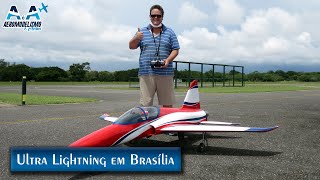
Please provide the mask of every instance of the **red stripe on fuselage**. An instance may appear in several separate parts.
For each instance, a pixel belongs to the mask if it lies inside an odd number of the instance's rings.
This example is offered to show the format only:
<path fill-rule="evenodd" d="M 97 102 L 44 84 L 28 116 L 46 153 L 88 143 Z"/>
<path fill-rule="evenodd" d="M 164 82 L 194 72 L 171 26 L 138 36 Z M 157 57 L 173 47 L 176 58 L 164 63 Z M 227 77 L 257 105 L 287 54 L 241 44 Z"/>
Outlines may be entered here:
<path fill-rule="evenodd" d="M 78 140 L 70 145 L 68 146 L 71 147 L 108 147 L 115 143 L 115 142 L 126 134 L 142 124 L 144 123 L 136 123 L 138 124 L 120 125 L 116 124 L 112 124 L 96 131 Z"/>

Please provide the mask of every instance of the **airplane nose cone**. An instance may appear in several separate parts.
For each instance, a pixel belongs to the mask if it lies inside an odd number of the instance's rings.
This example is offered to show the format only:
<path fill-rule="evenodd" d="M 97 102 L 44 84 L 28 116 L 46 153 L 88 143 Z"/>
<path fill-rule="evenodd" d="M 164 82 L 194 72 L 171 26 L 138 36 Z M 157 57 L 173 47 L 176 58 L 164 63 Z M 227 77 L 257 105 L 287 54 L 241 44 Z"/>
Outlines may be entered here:
<path fill-rule="evenodd" d="M 69 147 L 107 147 L 112 146 L 115 142 L 132 129 L 132 127 L 125 126 L 121 125 L 113 124 L 108 126 L 107 126 L 96 131 L 90 134 L 89 134 L 78 140 L 69 145 Z"/>

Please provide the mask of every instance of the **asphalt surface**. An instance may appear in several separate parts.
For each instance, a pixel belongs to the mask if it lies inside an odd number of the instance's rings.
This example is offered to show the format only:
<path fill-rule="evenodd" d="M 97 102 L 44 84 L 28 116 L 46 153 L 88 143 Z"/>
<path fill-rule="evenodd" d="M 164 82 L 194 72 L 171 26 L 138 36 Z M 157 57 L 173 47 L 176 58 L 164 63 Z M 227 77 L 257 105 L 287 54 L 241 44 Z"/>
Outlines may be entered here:
<path fill-rule="evenodd" d="M 213 133 L 209 135 L 209 146 L 205 153 L 199 153 L 196 149 L 201 140 L 201 134 L 187 134 L 186 139 L 182 149 L 183 169 L 182 173 L 48 173 L 10 173 L 10 158 L 9 149 L 13 146 L 66 146 L 83 136 L 109 124 L 109 123 L 97 119 L 102 113 L 107 112 L 114 116 L 118 116 L 134 106 L 138 106 L 139 90 L 113 90 L 90 86 L 28 86 L 27 94 L 33 94 L 66 96 L 89 97 L 96 98 L 100 101 L 93 103 L 31 106 L 33 105 L 17 106 L 0 105 L 0 179 L 150 179 L 267 179 L 320 179 L 320 90 L 287 92 L 236 94 L 200 94 L 201 107 L 210 114 L 209 119 L 217 121 L 238 122 L 243 126 L 268 127 L 276 125 L 281 126 L 277 129 L 267 133 Z M 160 135 L 138 141 L 129 146 L 145 147 L 162 146 L 180 146 L 176 136 Z M 21 92 L 20 86 L 0 86 L 0 92 Z M 177 102 L 174 107 L 179 107 L 186 93 L 176 93 Z"/>

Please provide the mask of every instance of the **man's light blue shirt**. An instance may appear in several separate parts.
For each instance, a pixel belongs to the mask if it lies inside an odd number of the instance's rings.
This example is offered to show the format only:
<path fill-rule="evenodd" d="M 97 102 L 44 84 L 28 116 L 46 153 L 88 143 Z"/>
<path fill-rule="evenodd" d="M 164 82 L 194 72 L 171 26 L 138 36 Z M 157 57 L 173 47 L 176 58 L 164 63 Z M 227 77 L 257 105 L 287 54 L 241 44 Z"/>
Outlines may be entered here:
<path fill-rule="evenodd" d="M 174 63 L 170 62 L 167 68 L 151 68 L 150 63 L 153 60 L 163 60 L 169 57 L 169 56 L 173 50 L 180 49 L 179 43 L 176 35 L 173 30 L 163 25 L 162 26 L 162 30 L 160 34 L 155 37 L 153 37 L 151 29 L 153 27 L 149 24 L 148 26 L 141 29 L 140 31 L 143 32 L 143 39 L 139 42 L 138 47 L 140 47 L 139 70 L 139 76 L 144 75 L 154 75 L 169 76 L 173 76 L 174 73 L 173 68 L 173 64 Z M 159 45 L 160 40 L 159 57 L 156 56 Z"/>

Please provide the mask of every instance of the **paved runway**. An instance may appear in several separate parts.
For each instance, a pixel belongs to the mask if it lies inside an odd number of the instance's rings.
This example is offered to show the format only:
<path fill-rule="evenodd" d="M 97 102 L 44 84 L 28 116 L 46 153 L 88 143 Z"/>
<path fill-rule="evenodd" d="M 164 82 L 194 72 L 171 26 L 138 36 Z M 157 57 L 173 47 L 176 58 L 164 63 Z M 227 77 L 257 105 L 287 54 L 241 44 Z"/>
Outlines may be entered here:
<path fill-rule="evenodd" d="M 197 153 L 196 148 L 201 140 L 201 136 L 197 134 L 188 134 L 188 140 L 183 149 L 183 172 L 179 173 L 27 173 L 10 174 L 9 148 L 13 146 L 67 146 L 72 142 L 93 131 L 105 126 L 110 123 L 96 119 L 103 113 L 107 112 L 116 117 L 134 106 L 138 106 L 139 90 L 113 90 L 90 86 L 29 86 L 26 93 L 31 94 L 88 97 L 93 97 L 99 100 L 95 103 L 31 106 L 8 106 L 0 105 L 0 179 L 107 179 L 111 178 L 122 179 L 225 179 L 320 179 L 320 90 L 306 91 L 239 94 L 200 94 L 202 108 L 210 114 L 209 119 L 219 121 L 237 122 L 244 126 L 262 126 L 260 127 L 279 125 L 279 129 L 266 133 L 214 133 L 209 136 L 209 147 L 205 153 Z M 179 146 L 176 136 L 161 135 L 138 141 L 131 146 Z M 0 92 L 22 92 L 19 86 L 0 86 Z M 186 93 L 176 93 L 177 101 L 175 107 L 179 107 Z"/>

